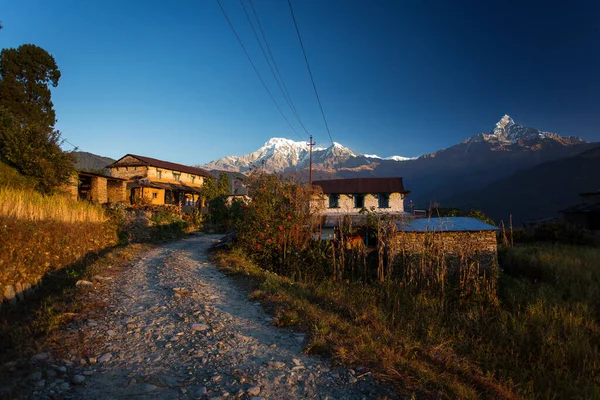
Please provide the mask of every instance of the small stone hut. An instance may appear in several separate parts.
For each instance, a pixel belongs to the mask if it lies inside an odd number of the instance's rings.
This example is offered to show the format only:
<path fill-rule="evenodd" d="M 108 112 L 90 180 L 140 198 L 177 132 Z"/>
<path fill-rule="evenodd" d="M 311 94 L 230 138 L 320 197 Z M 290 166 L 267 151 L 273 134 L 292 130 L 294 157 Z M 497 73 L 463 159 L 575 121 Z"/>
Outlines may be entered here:
<path fill-rule="evenodd" d="M 63 191 L 75 200 L 84 200 L 100 204 L 123 202 L 127 200 L 126 184 L 126 180 L 121 178 L 108 176 L 84 171 L 78 171 L 77 176 L 73 176 L 68 183 L 64 186 Z"/>
<path fill-rule="evenodd" d="M 484 264 L 489 264 L 497 260 L 497 241 L 496 232 L 500 229 L 472 217 L 436 217 L 434 218 L 423 218 L 401 219 L 396 222 L 397 231 L 393 240 L 393 245 L 398 253 L 405 252 L 415 254 L 423 254 L 434 248 L 441 251 L 450 258 L 456 258 L 466 254 L 471 256 L 475 255 Z"/>

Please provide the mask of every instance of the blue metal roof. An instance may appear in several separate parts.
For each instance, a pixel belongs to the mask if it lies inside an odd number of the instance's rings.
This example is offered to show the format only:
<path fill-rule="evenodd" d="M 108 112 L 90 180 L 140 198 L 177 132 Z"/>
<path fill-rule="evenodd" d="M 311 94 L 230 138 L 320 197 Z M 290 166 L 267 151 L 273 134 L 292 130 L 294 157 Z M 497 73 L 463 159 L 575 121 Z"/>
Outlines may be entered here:
<path fill-rule="evenodd" d="M 434 217 L 430 218 L 425 218 L 405 219 L 397 221 L 397 227 L 399 231 L 411 232 L 444 231 L 450 232 L 459 231 L 497 231 L 499 228 L 474 218 L 468 217 Z"/>

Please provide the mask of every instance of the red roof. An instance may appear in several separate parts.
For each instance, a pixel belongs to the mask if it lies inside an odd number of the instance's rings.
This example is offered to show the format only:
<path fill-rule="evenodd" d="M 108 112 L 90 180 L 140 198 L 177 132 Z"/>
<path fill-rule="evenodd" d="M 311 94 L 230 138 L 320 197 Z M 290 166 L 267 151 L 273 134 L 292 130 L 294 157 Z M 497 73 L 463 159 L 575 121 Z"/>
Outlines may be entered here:
<path fill-rule="evenodd" d="M 202 176 L 208 177 L 213 176 L 203 169 L 170 162 L 156 159 L 148 157 L 131 154 L 127 154 L 112 164 L 106 167 L 109 168 L 115 166 L 120 166 L 125 164 L 120 164 L 120 160 L 128 156 L 135 158 L 141 161 L 140 165 L 148 165 L 156 167 L 161 168 Z M 126 165 L 132 165 L 131 163 Z"/>
<path fill-rule="evenodd" d="M 389 193 L 402 193 L 407 194 L 411 192 L 405 190 L 401 177 L 397 177 L 395 178 L 362 178 L 340 179 L 313 181 L 313 185 L 320 186 L 324 194 L 366 194 Z"/>

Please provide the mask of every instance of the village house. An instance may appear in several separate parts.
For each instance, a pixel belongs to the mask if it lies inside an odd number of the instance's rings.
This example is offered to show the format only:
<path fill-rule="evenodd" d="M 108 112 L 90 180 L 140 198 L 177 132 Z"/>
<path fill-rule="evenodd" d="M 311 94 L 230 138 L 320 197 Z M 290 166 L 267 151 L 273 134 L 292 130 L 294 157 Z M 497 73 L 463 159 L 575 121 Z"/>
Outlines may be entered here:
<path fill-rule="evenodd" d="M 374 249 L 377 244 L 377 236 L 374 228 L 369 226 L 369 217 L 363 210 L 368 210 L 370 215 L 385 220 L 392 220 L 394 232 L 392 242 L 397 253 L 422 254 L 427 253 L 433 244 L 449 258 L 466 254 L 475 255 L 483 264 L 489 264 L 497 259 L 497 241 L 496 234 L 498 228 L 474 218 L 462 217 L 448 217 L 426 218 L 404 210 L 404 200 L 410 192 L 404 188 L 402 178 L 368 178 L 342 179 L 315 181 L 313 185 L 320 187 L 323 192 L 314 196 L 310 206 L 320 216 L 321 224 L 320 238 L 327 240 L 339 236 L 341 224 L 352 224 L 354 235 L 346 238 L 348 243 Z"/>
<path fill-rule="evenodd" d="M 172 204 L 182 206 L 185 211 L 204 204 L 199 204 L 202 185 L 205 178 L 211 176 L 208 172 L 202 169 L 132 154 L 128 154 L 106 167 L 111 177 L 126 179 L 129 200 L 132 204 L 138 199 L 143 199 L 154 205 Z"/>
<path fill-rule="evenodd" d="M 396 252 L 414 254 L 425 254 L 437 250 L 442 251 L 446 257 L 457 259 L 463 256 L 475 256 L 483 265 L 489 265 L 497 260 L 497 238 L 496 233 L 499 228 L 472 217 L 432 217 L 430 218 L 405 218 L 395 221 L 396 231 L 393 237 L 393 242 Z"/>
<path fill-rule="evenodd" d="M 325 180 L 313 181 L 313 186 L 321 188 L 321 193 L 314 195 L 311 201 L 311 209 L 321 217 L 321 236 L 326 240 L 334 237 L 335 228 L 339 226 L 343 218 L 351 222 L 354 226 L 365 225 L 367 219 L 364 213 L 364 209 L 379 215 L 387 215 L 398 217 L 407 215 L 404 210 L 404 199 L 410 192 L 405 190 L 401 176 L 393 178 L 360 178 Z M 369 243 L 369 234 L 365 230 L 362 234 L 364 242 Z"/>
<path fill-rule="evenodd" d="M 404 189 L 402 178 L 363 178 L 322 180 L 313 182 L 313 186 L 319 186 L 322 190 L 322 194 L 316 195 L 311 202 L 311 206 L 318 209 L 320 213 L 328 215 L 344 215 L 359 214 L 362 209 L 372 210 L 376 213 L 395 214 L 404 214 L 404 199 L 410 192 Z"/>
<path fill-rule="evenodd" d="M 87 201 L 100 204 L 125 202 L 127 198 L 126 180 L 121 178 L 107 176 L 95 173 L 83 171 L 78 171 L 76 176 L 74 175 L 64 187 L 63 191 L 74 200 Z"/>

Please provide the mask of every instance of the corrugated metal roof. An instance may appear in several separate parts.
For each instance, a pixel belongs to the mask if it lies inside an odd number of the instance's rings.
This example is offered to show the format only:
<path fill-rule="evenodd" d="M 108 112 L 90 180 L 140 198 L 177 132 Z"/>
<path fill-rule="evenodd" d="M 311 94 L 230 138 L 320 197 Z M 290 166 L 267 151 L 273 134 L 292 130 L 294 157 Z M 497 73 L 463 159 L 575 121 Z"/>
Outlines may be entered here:
<path fill-rule="evenodd" d="M 107 168 L 114 166 L 120 166 L 119 162 L 124 158 L 128 156 L 134 157 L 139 160 L 144 164 L 156 167 L 161 168 L 202 176 L 208 177 L 213 175 L 202 169 L 170 162 L 156 159 L 148 157 L 131 154 L 128 154 L 123 157 L 112 164 L 111 163 Z"/>
<path fill-rule="evenodd" d="M 313 185 L 320 186 L 324 194 L 365 194 L 388 193 L 411 193 L 405 189 L 401 177 L 396 177 L 394 178 L 364 178 L 338 179 L 313 181 Z"/>
<path fill-rule="evenodd" d="M 445 231 L 449 232 L 460 231 L 496 231 L 500 229 L 475 218 L 467 217 L 437 217 L 433 218 L 425 218 L 405 219 L 397 222 L 397 227 L 399 231 L 410 232 Z"/>

